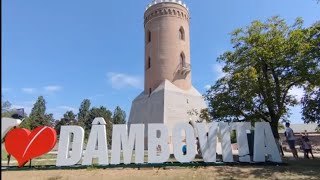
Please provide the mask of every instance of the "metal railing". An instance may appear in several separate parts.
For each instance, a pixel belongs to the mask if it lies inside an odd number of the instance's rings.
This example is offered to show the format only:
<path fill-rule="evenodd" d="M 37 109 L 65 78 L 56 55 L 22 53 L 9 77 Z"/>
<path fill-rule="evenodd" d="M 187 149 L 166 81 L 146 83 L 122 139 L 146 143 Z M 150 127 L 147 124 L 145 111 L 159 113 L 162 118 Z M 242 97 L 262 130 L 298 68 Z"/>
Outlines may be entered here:
<path fill-rule="evenodd" d="M 178 69 L 179 72 L 185 75 L 186 74 L 190 72 L 191 70 L 191 64 L 187 63 L 180 63 Z"/>

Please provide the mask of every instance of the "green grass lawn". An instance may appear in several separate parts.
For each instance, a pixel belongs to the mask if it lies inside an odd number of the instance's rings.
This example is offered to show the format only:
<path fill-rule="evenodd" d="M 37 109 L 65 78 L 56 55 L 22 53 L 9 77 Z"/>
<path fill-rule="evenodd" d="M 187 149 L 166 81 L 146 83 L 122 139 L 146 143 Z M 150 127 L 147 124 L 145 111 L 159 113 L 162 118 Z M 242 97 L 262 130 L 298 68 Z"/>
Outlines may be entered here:
<path fill-rule="evenodd" d="M 53 154 L 45 154 L 32 160 L 32 165 L 38 166 L 47 165 L 55 165 L 56 163 L 56 161 L 57 155 Z M 1 164 L 2 166 L 6 166 L 7 164 L 7 159 L 8 161 L 7 154 L 8 154 L 5 149 L 2 149 L 1 154 Z M 12 156 L 11 155 L 10 162 L 10 166 L 17 166 L 17 164 L 15 158 Z M 27 166 L 30 164 L 28 163 L 25 165 Z"/>
<path fill-rule="evenodd" d="M 67 180 L 106 179 L 116 179 L 145 180 L 149 179 L 156 180 L 164 179 L 175 180 L 184 179 L 182 180 L 197 179 L 203 180 L 212 179 L 290 179 L 311 179 L 318 180 L 320 176 L 320 159 L 309 159 L 289 160 L 285 157 L 284 161 L 290 164 L 287 166 L 243 166 L 239 165 L 233 166 L 198 167 L 197 168 L 191 167 L 165 168 L 167 169 L 159 168 L 143 168 L 139 170 L 137 168 L 111 169 L 98 169 L 92 168 L 77 170 L 44 170 L 22 171 L 6 171 L 2 172 L 2 177 L 5 179 L 18 179 L 22 178 L 25 180 L 45 179 L 50 180 L 56 179 Z"/>
<path fill-rule="evenodd" d="M 137 179 L 150 179 L 148 178 L 157 179 L 320 179 L 320 158 L 312 159 L 305 159 L 301 158 L 297 160 L 290 160 L 287 156 L 282 160 L 289 165 L 287 166 L 243 166 L 239 165 L 227 166 L 203 167 L 181 167 L 175 168 L 171 167 L 161 168 L 141 168 L 141 170 L 130 168 L 125 168 L 122 170 L 108 169 L 104 170 L 104 169 L 91 168 L 79 170 L 63 170 L 37 171 L 43 178 L 39 179 L 58 179 L 78 179 L 77 176 L 73 176 L 73 174 L 79 174 L 81 180 L 81 176 L 86 177 L 91 176 L 95 179 L 94 177 L 102 179 L 125 179 L 129 178 L 134 180 Z M 32 166 L 55 165 L 56 163 L 56 154 L 47 154 L 32 160 Z M 16 174 L 25 179 L 33 179 L 29 174 L 36 171 L 22 171 L 20 172 L 10 171 L 8 172 L 4 172 L 5 177 L 9 177 L 6 179 L 15 179 Z M 6 151 L 2 149 L 2 165 L 6 165 L 7 155 Z M 15 166 L 17 165 L 12 156 L 10 166 Z M 94 159 L 92 163 L 98 165 L 98 159 Z M 176 161 L 174 157 L 170 157 L 169 161 Z M 147 156 L 145 156 L 145 162 L 147 162 Z M 100 173 L 101 177 L 95 176 Z M 25 166 L 29 166 L 28 162 Z M 123 159 L 122 154 L 120 159 Z M 196 159 L 197 161 L 202 159 Z M 126 175 L 130 173 L 130 176 Z"/>
<path fill-rule="evenodd" d="M 1 154 L 1 160 L 7 160 L 7 154 L 6 150 L 2 149 Z"/>
<path fill-rule="evenodd" d="M 76 170 L 40 170 L 18 171 L 3 171 L 1 176 L 5 179 L 18 179 L 23 178 L 24 180 L 35 179 L 44 179 L 53 180 L 62 179 L 74 180 L 89 179 L 128 179 L 132 180 L 149 179 L 181 179 L 185 180 L 192 179 L 201 179 L 205 180 L 210 179 L 313 179 L 317 180 L 320 179 L 320 158 L 312 159 L 305 159 L 301 158 L 297 160 L 290 160 L 287 156 L 282 160 L 289 165 L 285 166 L 243 166 L 239 165 L 227 166 L 195 167 L 176 167 L 154 168 L 153 167 L 137 169 L 138 168 L 128 168 L 106 169 L 91 168 Z M 32 166 L 55 165 L 56 163 L 56 154 L 46 154 L 32 160 Z M 2 157 L 2 165 L 6 165 L 7 155 L 6 151 L 3 149 L 1 153 Z M 12 156 L 10 166 L 15 166 L 17 165 Z M 169 161 L 176 161 L 174 157 L 170 157 Z M 98 164 L 98 160 L 94 159 L 93 164 Z M 147 154 L 145 157 L 145 163 L 147 160 Z M 29 166 L 28 162 L 25 166 Z"/>

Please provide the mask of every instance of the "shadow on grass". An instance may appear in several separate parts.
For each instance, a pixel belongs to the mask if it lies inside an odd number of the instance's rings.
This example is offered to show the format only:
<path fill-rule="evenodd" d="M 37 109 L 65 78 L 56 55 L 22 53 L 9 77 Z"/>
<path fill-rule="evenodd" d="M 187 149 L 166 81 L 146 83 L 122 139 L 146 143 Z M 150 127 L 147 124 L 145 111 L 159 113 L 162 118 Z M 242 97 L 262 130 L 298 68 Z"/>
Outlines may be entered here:
<path fill-rule="evenodd" d="M 291 160 L 293 161 L 284 160 L 285 163 L 288 163 L 288 166 L 237 166 L 227 167 L 229 166 L 220 167 L 223 169 L 217 170 L 218 177 L 228 177 L 232 179 L 236 178 L 237 179 L 275 179 L 279 179 L 283 178 L 288 179 L 296 178 L 301 179 L 320 179 L 320 159 L 312 159 L 308 160 L 304 159 L 300 159 L 298 160 Z"/>

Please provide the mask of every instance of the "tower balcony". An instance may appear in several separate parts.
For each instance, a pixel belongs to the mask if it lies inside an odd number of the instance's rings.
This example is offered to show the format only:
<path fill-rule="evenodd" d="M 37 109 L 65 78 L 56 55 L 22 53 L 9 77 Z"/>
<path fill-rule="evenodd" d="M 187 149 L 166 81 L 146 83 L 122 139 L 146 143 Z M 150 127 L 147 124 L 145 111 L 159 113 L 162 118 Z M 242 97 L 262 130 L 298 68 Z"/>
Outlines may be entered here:
<path fill-rule="evenodd" d="M 191 70 L 191 64 L 187 63 L 181 63 L 183 64 L 179 64 L 178 70 L 178 74 L 179 73 L 183 75 L 187 75 Z"/>

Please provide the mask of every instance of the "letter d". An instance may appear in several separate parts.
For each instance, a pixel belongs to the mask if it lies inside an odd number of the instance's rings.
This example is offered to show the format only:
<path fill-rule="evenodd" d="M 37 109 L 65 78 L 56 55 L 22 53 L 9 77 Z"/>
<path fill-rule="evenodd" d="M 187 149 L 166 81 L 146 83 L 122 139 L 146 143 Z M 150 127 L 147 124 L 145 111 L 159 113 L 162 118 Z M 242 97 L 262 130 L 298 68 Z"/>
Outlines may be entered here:
<path fill-rule="evenodd" d="M 57 159 L 56 166 L 69 166 L 77 164 L 81 159 L 82 155 L 84 132 L 83 128 L 79 126 L 61 126 L 60 137 L 59 142 Z M 72 152 L 69 156 L 70 143 L 70 139 L 72 133 L 73 135 L 72 148 Z"/>

